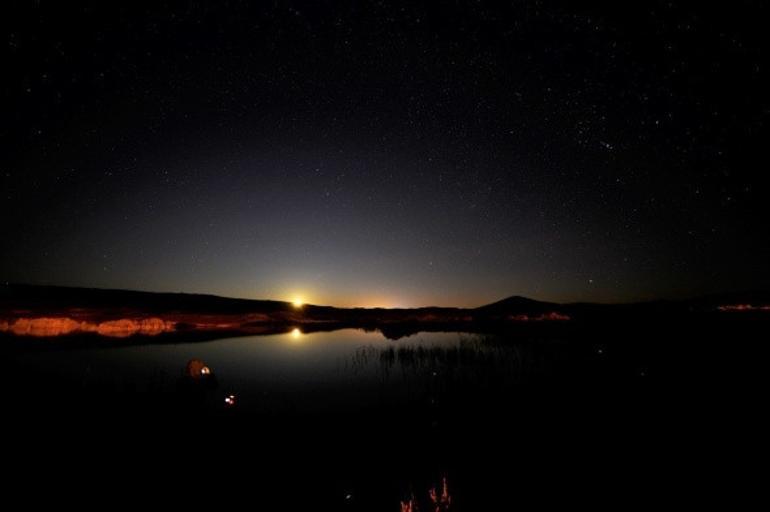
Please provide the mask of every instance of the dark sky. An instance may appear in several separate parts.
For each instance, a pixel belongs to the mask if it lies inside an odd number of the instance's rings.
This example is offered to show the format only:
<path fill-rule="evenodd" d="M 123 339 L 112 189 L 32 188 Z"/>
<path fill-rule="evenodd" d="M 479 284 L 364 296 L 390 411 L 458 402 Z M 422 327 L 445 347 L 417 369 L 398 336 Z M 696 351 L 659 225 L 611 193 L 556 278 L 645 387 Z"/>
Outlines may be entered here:
<path fill-rule="evenodd" d="M 254 298 L 293 299 L 337 305 L 478 305 L 515 294 L 550 300 L 622 301 L 770 287 L 768 214 L 770 47 L 763 37 L 770 19 L 766 2 L 621 2 L 520 1 L 501 8 L 497 2 L 150 2 L 59 2 L 40 0 L 4 2 L 2 8 L 1 247 L 0 280 L 16 282 L 213 293 Z"/>

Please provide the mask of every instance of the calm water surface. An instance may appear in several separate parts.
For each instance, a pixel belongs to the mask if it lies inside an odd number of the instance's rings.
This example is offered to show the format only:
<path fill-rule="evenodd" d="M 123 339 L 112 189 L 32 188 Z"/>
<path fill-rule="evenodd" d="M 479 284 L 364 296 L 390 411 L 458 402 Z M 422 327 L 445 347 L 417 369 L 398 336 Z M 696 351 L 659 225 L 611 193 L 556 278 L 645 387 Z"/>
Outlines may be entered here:
<path fill-rule="evenodd" d="M 445 481 L 453 500 L 450 510 L 509 510 L 523 495 L 569 497 L 584 491 L 592 499 L 606 487 L 621 489 L 630 481 L 640 484 L 624 497 L 667 488 L 658 481 L 671 443 L 680 446 L 676 423 L 693 416 L 693 410 L 712 410 L 717 390 L 704 391 L 707 382 L 688 368 L 706 368 L 695 359 L 705 352 L 704 337 L 693 337 L 699 344 L 683 345 L 680 337 L 609 329 L 556 336 L 534 330 L 493 336 L 461 333 L 421 333 L 391 341 L 379 333 L 347 328 L 337 331 L 226 338 L 199 342 L 171 343 L 93 340 L 86 346 L 39 343 L 6 351 L 2 387 L 5 407 L 26 447 L 42 445 L 43 454 L 64 453 L 57 461 L 93 457 L 93 467 L 129 468 L 122 461 L 133 460 L 156 475 L 147 481 L 166 481 L 168 474 L 183 474 L 186 482 L 221 497 L 221 489 L 242 491 L 260 502 L 280 503 L 278 510 L 403 510 L 413 500 L 424 510 L 436 510 L 430 492 L 442 493 Z M 194 380 L 186 371 L 191 360 L 202 361 L 212 376 Z M 585 461 L 604 458 L 605 473 L 586 471 Z M 189 421 L 203 411 L 211 421 Z M 642 468 L 635 481 L 626 475 Z M 708 398 L 709 408 L 701 408 L 701 397 Z M 145 464 L 149 460 L 162 461 L 156 467 Z M 67 436 L 57 435 L 66 426 Z"/>
<path fill-rule="evenodd" d="M 285 334 L 228 338 L 203 342 L 109 346 L 109 340 L 101 346 L 21 353 L 15 356 L 16 367 L 27 368 L 30 380 L 42 374 L 70 385 L 136 394 L 177 392 L 188 361 L 200 360 L 210 369 L 216 384 L 207 387 L 204 400 L 208 408 L 226 407 L 224 399 L 233 394 L 239 409 L 253 411 L 332 409 L 336 407 L 372 406 L 396 400 L 416 400 L 447 378 L 454 380 L 477 373 L 479 363 L 496 362 L 494 368 L 513 378 L 521 365 L 522 353 L 520 347 L 508 345 L 504 348 L 487 344 L 476 335 L 460 333 L 421 333 L 395 340 L 386 339 L 381 333 L 350 329 L 327 332 L 303 333 L 297 329 Z"/>

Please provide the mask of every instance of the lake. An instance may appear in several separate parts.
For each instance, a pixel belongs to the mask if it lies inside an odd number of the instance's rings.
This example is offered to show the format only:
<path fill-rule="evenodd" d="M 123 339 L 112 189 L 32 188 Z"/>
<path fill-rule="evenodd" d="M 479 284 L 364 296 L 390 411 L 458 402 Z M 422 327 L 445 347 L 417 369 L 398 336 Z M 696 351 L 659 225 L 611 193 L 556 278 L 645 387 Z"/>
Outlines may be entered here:
<path fill-rule="evenodd" d="M 55 388 L 99 393 L 109 390 L 112 400 L 119 400 L 122 395 L 139 396 L 154 404 L 160 397 L 173 401 L 187 386 L 192 394 L 198 386 L 202 400 L 197 405 L 205 411 L 212 412 L 222 409 L 259 413 L 287 410 L 298 412 L 330 411 L 336 409 L 367 408 L 432 399 L 429 394 L 444 391 L 451 384 L 479 386 L 514 382 L 538 371 L 551 371 L 536 365 L 547 366 L 556 362 L 548 360 L 546 343 L 535 347 L 530 343 L 500 343 L 491 337 L 466 333 L 419 333 L 396 340 L 386 339 L 380 332 L 355 329 L 307 333 L 296 329 L 284 334 L 236 337 L 200 342 L 157 344 L 113 344 L 109 339 L 85 346 L 14 353 L 13 366 L 19 370 L 16 385 L 34 387 L 43 377 L 46 382 L 56 381 Z M 187 366 L 190 361 L 199 361 L 207 368 L 206 375 L 188 375 Z"/>
<path fill-rule="evenodd" d="M 491 334 L 424 332 L 392 340 L 375 331 L 352 329 L 307 333 L 295 330 L 282 334 L 167 343 L 137 339 L 117 342 L 98 338 L 4 343 L 3 402 L 11 438 L 25 445 L 26 454 L 16 465 L 34 464 L 35 452 L 57 453 L 59 460 L 89 461 L 89 477 L 117 493 L 128 491 L 115 475 L 130 479 L 131 465 L 140 464 L 146 489 L 155 489 L 171 475 L 204 494 L 217 496 L 218 506 L 231 495 L 280 510 L 508 510 L 512 502 L 594 502 L 606 492 L 653 495 L 665 492 L 676 479 L 672 466 L 658 461 L 685 452 L 690 465 L 699 453 L 686 451 L 704 422 L 704 411 L 722 411 L 725 402 L 703 370 L 726 334 L 716 329 L 669 331 L 662 335 L 649 326 L 637 329 L 591 329 L 551 334 L 540 329 Z M 588 470 L 587 461 L 600 466 Z"/>

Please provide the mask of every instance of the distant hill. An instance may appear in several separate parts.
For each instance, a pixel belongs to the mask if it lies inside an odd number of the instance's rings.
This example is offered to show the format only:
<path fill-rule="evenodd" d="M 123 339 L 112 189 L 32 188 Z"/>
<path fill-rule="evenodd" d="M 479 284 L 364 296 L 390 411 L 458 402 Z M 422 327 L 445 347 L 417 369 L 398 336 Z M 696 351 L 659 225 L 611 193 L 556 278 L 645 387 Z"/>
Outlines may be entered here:
<path fill-rule="evenodd" d="M 539 301 L 520 296 L 512 296 L 496 302 L 476 308 L 476 312 L 484 313 L 499 314 L 503 313 L 512 314 L 521 314 L 544 313 L 555 311 L 563 307 L 562 305 L 555 303 Z"/>
<path fill-rule="evenodd" d="M 240 313 L 255 311 L 278 311 L 291 309 L 291 303 L 279 301 L 230 298 L 205 294 L 153 292 L 126 290 L 14 284 L 0 285 L 0 311 L 9 308 L 23 308 L 27 307 L 44 309 L 73 308 L 126 308 L 150 312 L 185 311 L 193 312 Z"/>

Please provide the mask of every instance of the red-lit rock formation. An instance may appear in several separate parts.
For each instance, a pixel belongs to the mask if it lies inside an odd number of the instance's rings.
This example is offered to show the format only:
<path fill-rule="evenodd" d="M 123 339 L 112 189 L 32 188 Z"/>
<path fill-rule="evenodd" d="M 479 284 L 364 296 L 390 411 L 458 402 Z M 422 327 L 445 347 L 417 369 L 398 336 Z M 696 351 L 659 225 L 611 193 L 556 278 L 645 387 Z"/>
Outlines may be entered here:
<path fill-rule="evenodd" d="M 527 322 L 532 321 L 536 322 L 551 321 L 569 321 L 571 318 L 567 315 L 562 314 L 557 312 L 551 312 L 533 316 L 525 314 L 513 315 L 508 315 L 508 320 L 516 322 Z"/>
<path fill-rule="evenodd" d="M 0 323 L 0 332 L 8 332 L 21 336 L 49 337 L 80 333 L 97 333 L 104 336 L 115 337 L 126 337 L 137 334 L 153 336 L 165 332 L 169 332 L 175 330 L 175 323 L 157 318 L 123 319 L 105 321 L 101 322 L 80 321 L 67 317 L 52 317 L 30 318 L 22 317 L 10 322 L 6 321 Z"/>
<path fill-rule="evenodd" d="M 72 333 L 81 330 L 82 323 L 69 318 L 19 318 L 14 322 L 5 324 L 5 330 L 9 331 L 17 335 L 40 336 L 58 336 Z"/>
<path fill-rule="evenodd" d="M 725 305 L 717 307 L 721 311 L 770 311 L 770 305 L 755 306 L 751 304 L 733 304 L 731 305 Z"/>

